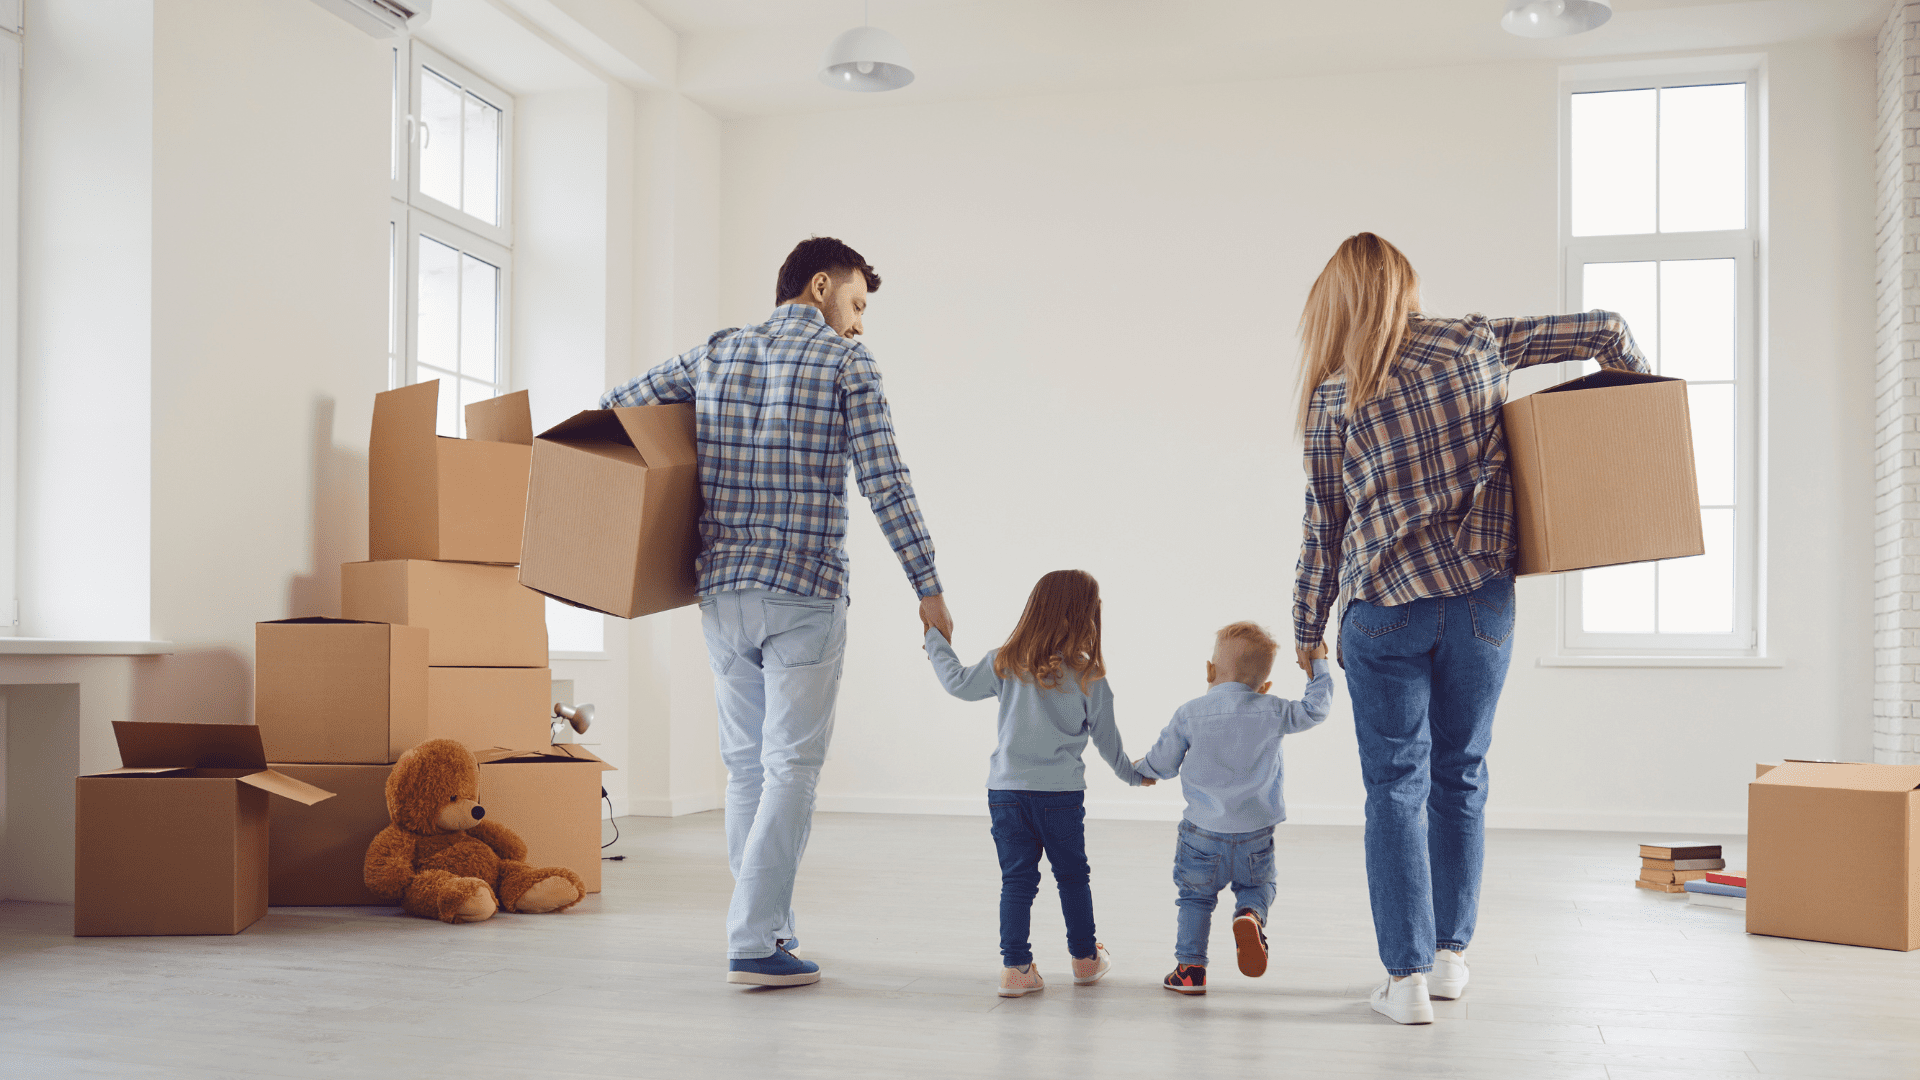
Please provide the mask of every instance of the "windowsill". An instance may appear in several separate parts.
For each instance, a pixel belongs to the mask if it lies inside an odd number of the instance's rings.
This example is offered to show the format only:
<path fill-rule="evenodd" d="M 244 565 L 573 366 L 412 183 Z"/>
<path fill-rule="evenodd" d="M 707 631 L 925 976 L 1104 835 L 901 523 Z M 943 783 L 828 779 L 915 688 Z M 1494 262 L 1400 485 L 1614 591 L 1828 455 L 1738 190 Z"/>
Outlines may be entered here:
<path fill-rule="evenodd" d="M 1784 660 L 1767 657 L 1739 656 L 1696 656 L 1564 655 L 1538 658 L 1538 667 L 1589 668 L 1732 668 L 1777 669 L 1786 667 Z"/>
<path fill-rule="evenodd" d="M 67 656 L 111 656 L 170 655 L 176 651 L 173 643 L 166 641 L 91 640 L 75 639 L 60 639 L 0 636 L 0 657 L 26 655 Z"/>
<path fill-rule="evenodd" d="M 562 660 L 573 661 L 578 660 L 603 661 L 611 659 L 611 655 L 605 651 L 549 651 L 550 660 Z"/>

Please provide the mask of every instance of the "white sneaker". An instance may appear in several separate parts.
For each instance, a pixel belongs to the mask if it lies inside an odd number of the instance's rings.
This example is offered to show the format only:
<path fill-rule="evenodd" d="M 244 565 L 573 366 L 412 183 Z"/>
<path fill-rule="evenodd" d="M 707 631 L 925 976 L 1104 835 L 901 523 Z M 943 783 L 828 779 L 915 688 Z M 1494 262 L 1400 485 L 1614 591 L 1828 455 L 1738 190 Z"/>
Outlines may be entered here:
<path fill-rule="evenodd" d="M 1424 974 L 1415 973 L 1397 981 L 1390 976 L 1371 993 L 1370 1007 L 1398 1023 L 1408 1025 L 1433 1023 L 1434 1017 Z"/>
<path fill-rule="evenodd" d="M 1085 958 L 1072 958 L 1072 968 L 1075 985 L 1090 985 L 1099 981 L 1110 969 L 1110 955 L 1103 945 L 1097 943 L 1094 956 Z"/>
<path fill-rule="evenodd" d="M 1427 976 L 1428 993 L 1432 1000 L 1455 1000 L 1463 994 L 1468 982 L 1469 972 L 1463 954 L 1449 950 L 1437 950 L 1433 969 Z"/>

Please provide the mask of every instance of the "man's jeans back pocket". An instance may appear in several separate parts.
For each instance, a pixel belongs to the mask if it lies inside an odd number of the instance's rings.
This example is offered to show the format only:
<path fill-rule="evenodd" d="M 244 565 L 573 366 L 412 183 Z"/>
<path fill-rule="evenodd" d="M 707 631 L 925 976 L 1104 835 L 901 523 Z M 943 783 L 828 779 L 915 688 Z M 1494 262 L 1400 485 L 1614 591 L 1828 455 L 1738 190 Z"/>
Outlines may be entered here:
<path fill-rule="evenodd" d="M 764 646 L 780 667 L 790 668 L 817 665 L 823 660 L 831 637 L 837 601 L 826 599 L 796 599 L 762 600 L 767 635 Z"/>
<path fill-rule="evenodd" d="M 1347 621 L 1371 638 L 1376 638 L 1403 628 L 1409 625 L 1412 604 L 1404 604 L 1387 607 L 1377 606 L 1367 601 L 1353 600 L 1347 610 Z"/>

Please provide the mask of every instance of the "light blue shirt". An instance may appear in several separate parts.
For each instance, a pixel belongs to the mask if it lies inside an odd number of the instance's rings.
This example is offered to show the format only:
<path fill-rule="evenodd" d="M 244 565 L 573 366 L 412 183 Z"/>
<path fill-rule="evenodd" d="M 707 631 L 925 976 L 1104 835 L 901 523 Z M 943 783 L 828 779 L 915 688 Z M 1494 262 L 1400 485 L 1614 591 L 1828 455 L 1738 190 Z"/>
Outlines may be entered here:
<path fill-rule="evenodd" d="M 1284 821 L 1282 736 L 1314 728 L 1328 717 L 1332 683 L 1325 659 L 1312 660 L 1313 675 L 1300 702 L 1258 693 L 1240 682 L 1216 683 L 1205 695 L 1181 706 L 1139 766 L 1141 774 L 1165 780 L 1180 775 L 1187 805 L 1184 819 L 1209 832 L 1232 834 L 1263 829 Z"/>
<path fill-rule="evenodd" d="M 927 654 L 944 688 L 954 696 L 969 701 L 995 697 L 999 700 L 998 743 L 991 757 L 987 787 L 991 790 L 1067 791 L 1086 789 L 1081 753 L 1090 738 L 1120 780 L 1137 787 L 1143 779 L 1129 761 L 1114 719 L 1112 691 L 1104 677 L 1083 688 L 1072 670 L 1064 671 L 1056 688 L 1050 689 L 1016 678 L 1002 679 L 994 672 L 995 649 L 972 667 L 964 666 L 939 630 L 929 629 L 924 636 Z"/>

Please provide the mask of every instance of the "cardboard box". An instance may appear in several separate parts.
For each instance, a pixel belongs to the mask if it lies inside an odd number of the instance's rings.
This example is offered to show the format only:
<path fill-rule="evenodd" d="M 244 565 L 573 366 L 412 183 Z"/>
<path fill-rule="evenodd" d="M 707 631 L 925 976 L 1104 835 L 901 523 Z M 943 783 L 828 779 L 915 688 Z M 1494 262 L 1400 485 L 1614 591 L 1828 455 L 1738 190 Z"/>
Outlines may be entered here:
<path fill-rule="evenodd" d="M 282 762 L 387 764 L 429 736 L 428 632 L 420 627 L 318 617 L 256 623 L 255 717 L 268 761 Z"/>
<path fill-rule="evenodd" d="M 1920 789 L 1920 766 L 1790 760 L 1762 772 L 1749 786 L 1748 899 L 1746 929 L 1750 933 L 1907 951 L 1920 949 Z"/>
<path fill-rule="evenodd" d="M 435 667 L 428 669 L 428 704 L 427 738 L 454 738 L 474 751 L 547 745 L 551 736 L 551 670 L 546 668 Z"/>
<path fill-rule="evenodd" d="M 345 618 L 424 627 L 428 632 L 428 663 L 433 666 L 514 667 L 545 668 L 548 664 L 545 606 L 540 594 L 519 585 L 515 568 L 467 563 L 403 560 L 348 563 L 342 566 L 342 613 Z"/>
<path fill-rule="evenodd" d="M 566 866 L 580 875 L 590 893 L 602 890 L 601 865 L 602 773 L 613 768 L 577 744 L 561 744 L 537 751 L 492 750 L 475 754 L 480 763 L 480 800 L 489 815 L 518 833 L 528 846 L 527 863 L 537 866 Z"/>
<path fill-rule="evenodd" d="M 113 722 L 124 766 L 76 779 L 75 882 L 74 935 L 79 936 L 237 934 L 264 915 L 268 907 L 269 794 L 309 806 L 330 798 L 332 793 L 268 768 L 257 727 L 250 725 Z"/>
<path fill-rule="evenodd" d="M 532 436 L 527 394 L 523 391 L 471 404 L 465 410 L 468 438 L 458 439 L 436 436 L 439 385 L 437 379 L 376 395 L 369 455 L 369 553 L 372 560 L 413 559 L 513 564 L 519 562 Z"/>
<path fill-rule="evenodd" d="M 274 764 L 280 773 L 335 793 L 335 797 L 309 809 L 282 801 L 272 801 L 270 820 L 268 903 L 273 906 L 325 906 L 386 905 L 393 902 L 375 896 L 364 884 L 364 865 L 367 851 L 375 836 L 390 823 L 385 801 L 385 785 L 392 768 L 391 764 L 289 764 Z"/>
<path fill-rule="evenodd" d="M 682 404 L 581 412 L 535 439 L 519 580 L 528 587 L 581 607 L 628 619 L 697 602 L 694 565 L 700 549 L 698 523 L 701 507 L 693 406 Z"/>
<path fill-rule="evenodd" d="M 1704 554 L 1704 546 L 1694 465 L 1686 385 L 1683 380 L 1605 369 L 1505 404 L 1503 416 L 1514 490 L 1519 543 L 1518 574 L 1528 575 Z"/>

